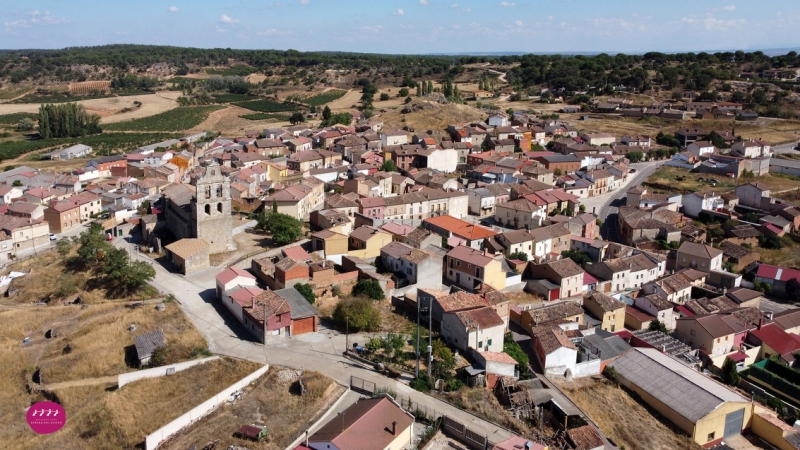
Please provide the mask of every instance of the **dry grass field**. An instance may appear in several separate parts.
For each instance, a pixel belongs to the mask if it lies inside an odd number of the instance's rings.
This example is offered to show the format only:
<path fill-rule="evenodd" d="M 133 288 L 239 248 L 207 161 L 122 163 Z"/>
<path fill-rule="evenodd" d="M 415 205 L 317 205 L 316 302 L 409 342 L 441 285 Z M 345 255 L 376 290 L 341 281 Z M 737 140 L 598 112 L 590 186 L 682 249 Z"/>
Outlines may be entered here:
<path fill-rule="evenodd" d="M 698 450 L 702 448 L 692 441 L 690 437 L 671 425 L 665 418 L 654 416 L 652 410 L 642 402 L 636 400 L 628 393 L 601 377 L 593 377 L 576 380 L 570 383 L 560 383 L 561 389 L 599 426 L 601 430 L 619 446 L 624 446 L 628 450 Z"/>
<path fill-rule="evenodd" d="M 428 130 L 432 130 L 436 133 L 443 134 L 449 124 L 468 122 L 484 119 L 486 114 L 482 111 L 467 105 L 451 104 L 447 104 L 441 105 L 433 103 L 415 101 L 415 103 L 423 103 L 427 108 L 407 114 L 401 114 L 401 108 L 385 113 L 380 116 L 384 123 L 384 128 L 389 129 L 402 129 L 405 125 L 417 130 L 417 132 L 424 132 Z"/>
<path fill-rule="evenodd" d="M 246 389 L 242 397 L 233 403 L 222 406 L 169 441 L 163 448 L 169 450 L 183 450 L 194 447 L 201 448 L 210 442 L 219 439 L 218 448 L 226 448 L 230 445 L 241 445 L 253 450 L 281 450 L 285 448 L 304 431 L 309 424 L 314 423 L 345 390 L 330 379 L 317 372 L 305 372 L 301 375 L 308 392 L 304 395 L 300 395 L 299 383 L 293 380 L 285 381 L 278 375 L 282 369 L 271 368 L 269 372 L 255 381 Z M 233 433 L 241 426 L 246 424 L 261 424 L 267 427 L 267 437 L 258 443 L 233 437 Z M 292 371 L 283 371 L 285 375 Z"/>
<path fill-rule="evenodd" d="M 25 408 L 33 402 L 44 400 L 43 395 L 28 395 L 19 386 L 13 398 L 6 399 L 0 420 L 0 438 L 4 447 L 23 450 L 53 448 L 76 449 L 132 449 L 143 441 L 146 436 L 257 369 L 258 365 L 247 361 L 224 359 L 196 366 L 171 376 L 134 382 L 120 389 L 108 391 L 103 386 L 92 386 L 63 389 L 56 393 L 57 399 L 64 407 L 67 417 L 66 425 L 59 432 L 48 435 L 35 435 L 28 427 L 24 419 Z"/>
<path fill-rule="evenodd" d="M 178 91 L 164 91 L 154 94 L 103 98 L 77 101 L 84 105 L 89 113 L 98 114 L 103 117 L 102 123 L 112 123 L 147 117 L 173 109 L 179 106 L 176 100 L 182 93 Z M 13 104 L 4 103 L 0 105 L 0 115 L 22 112 L 37 113 L 40 107 L 40 103 Z M 133 101 L 138 101 L 142 103 L 142 107 L 134 107 Z M 133 108 L 128 112 L 119 112 L 125 108 Z"/>

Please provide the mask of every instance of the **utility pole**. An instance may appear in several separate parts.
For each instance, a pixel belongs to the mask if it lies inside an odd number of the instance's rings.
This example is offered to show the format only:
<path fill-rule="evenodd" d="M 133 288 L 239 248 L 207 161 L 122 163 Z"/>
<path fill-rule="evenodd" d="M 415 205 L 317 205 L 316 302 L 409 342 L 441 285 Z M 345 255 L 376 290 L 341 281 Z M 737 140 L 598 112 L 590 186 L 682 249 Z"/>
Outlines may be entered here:
<path fill-rule="evenodd" d="M 419 378 L 419 364 L 420 352 L 419 348 L 420 340 L 420 300 L 421 299 L 417 298 L 417 328 L 416 345 L 416 349 L 415 353 L 416 359 L 415 378 Z"/>
<path fill-rule="evenodd" d="M 432 351 L 432 299 L 430 299 L 428 308 L 429 316 L 429 332 L 428 357 L 427 370 L 429 381 L 431 377 L 431 367 L 433 358 Z"/>
<path fill-rule="evenodd" d="M 346 317 L 346 344 L 345 353 L 346 355 L 349 350 L 349 317 Z"/>

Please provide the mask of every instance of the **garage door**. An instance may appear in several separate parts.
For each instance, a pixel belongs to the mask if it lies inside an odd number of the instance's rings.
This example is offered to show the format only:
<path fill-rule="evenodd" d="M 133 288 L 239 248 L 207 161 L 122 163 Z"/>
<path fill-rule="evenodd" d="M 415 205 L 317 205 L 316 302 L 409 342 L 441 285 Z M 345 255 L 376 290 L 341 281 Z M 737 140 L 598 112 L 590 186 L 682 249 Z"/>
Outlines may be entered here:
<path fill-rule="evenodd" d="M 292 334 L 297 335 L 312 332 L 314 331 L 314 317 L 304 318 L 292 321 Z"/>
<path fill-rule="evenodd" d="M 744 409 L 742 409 L 737 411 L 730 413 L 726 416 L 724 434 L 725 438 L 738 435 L 740 434 L 743 427 Z"/>

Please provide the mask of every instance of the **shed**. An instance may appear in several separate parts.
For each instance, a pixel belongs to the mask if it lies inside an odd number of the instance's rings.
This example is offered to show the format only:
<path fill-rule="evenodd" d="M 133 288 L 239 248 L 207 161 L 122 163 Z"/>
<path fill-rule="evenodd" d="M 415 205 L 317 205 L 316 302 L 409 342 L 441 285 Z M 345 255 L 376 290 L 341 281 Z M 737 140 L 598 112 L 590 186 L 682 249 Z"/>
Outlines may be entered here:
<path fill-rule="evenodd" d="M 166 348 L 165 338 L 162 331 L 158 330 L 142 334 L 134 337 L 134 344 L 139 362 L 140 366 L 148 365 L 154 351 L 158 348 Z"/>
<path fill-rule="evenodd" d="M 235 436 L 245 439 L 250 439 L 256 441 L 261 439 L 266 436 L 267 431 L 267 427 L 262 425 L 242 425 L 235 434 Z"/>

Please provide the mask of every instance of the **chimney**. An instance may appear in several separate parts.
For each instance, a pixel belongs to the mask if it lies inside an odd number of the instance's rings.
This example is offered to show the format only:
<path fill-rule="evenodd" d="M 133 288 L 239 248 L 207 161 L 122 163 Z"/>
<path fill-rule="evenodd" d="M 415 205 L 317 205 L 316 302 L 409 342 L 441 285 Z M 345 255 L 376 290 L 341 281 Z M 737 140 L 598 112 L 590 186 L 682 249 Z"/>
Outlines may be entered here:
<path fill-rule="evenodd" d="M 394 421 L 392 423 L 392 435 L 395 436 L 397 435 L 396 430 L 397 423 L 398 422 Z"/>
<path fill-rule="evenodd" d="M 761 330 L 763 326 L 763 317 L 764 316 L 760 317 L 758 326 L 758 330 Z"/>
<path fill-rule="evenodd" d="M 770 321 L 774 320 L 773 319 L 773 311 L 768 311 L 767 314 L 767 319 Z"/>

